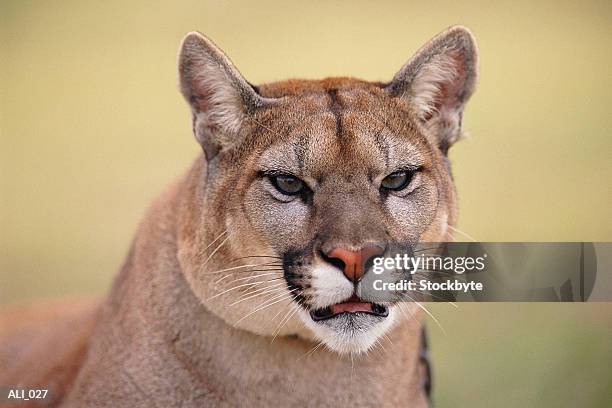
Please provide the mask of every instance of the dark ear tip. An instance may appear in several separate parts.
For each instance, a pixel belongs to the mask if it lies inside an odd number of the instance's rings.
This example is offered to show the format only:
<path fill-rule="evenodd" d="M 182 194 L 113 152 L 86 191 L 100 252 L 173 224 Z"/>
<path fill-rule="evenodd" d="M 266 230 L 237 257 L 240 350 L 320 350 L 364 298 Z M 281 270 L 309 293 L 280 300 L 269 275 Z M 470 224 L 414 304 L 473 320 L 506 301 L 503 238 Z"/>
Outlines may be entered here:
<path fill-rule="evenodd" d="M 184 55 L 187 51 L 199 48 L 205 47 L 209 40 L 202 34 L 196 31 L 192 31 L 185 35 L 183 39 L 179 48 L 181 55 Z"/>
<path fill-rule="evenodd" d="M 452 35 L 460 36 L 471 39 L 472 40 L 474 39 L 474 35 L 470 29 L 464 26 L 460 25 L 456 25 L 449 27 L 445 32 L 449 34 L 454 34 Z"/>
<path fill-rule="evenodd" d="M 199 38 L 203 37 L 203 34 L 197 31 L 190 31 L 184 36 L 183 41 L 183 42 Z"/>
<path fill-rule="evenodd" d="M 464 26 L 459 25 L 455 25 L 450 27 L 438 35 L 438 38 L 443 41 L 451 41 L 458 42 L 464 50 L 475 57 L 476 57 L 478 52 L 476 40 L 474 35 L 471 30 Z"/>

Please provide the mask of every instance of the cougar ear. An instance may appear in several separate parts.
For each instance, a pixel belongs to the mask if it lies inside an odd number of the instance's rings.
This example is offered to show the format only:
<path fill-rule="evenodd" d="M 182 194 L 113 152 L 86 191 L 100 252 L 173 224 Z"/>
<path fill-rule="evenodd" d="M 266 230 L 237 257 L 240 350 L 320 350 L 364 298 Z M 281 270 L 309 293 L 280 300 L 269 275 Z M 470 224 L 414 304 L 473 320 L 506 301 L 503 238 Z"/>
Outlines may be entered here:
<path fill-rule="evenodd" d="M 478 57 L 476 43 L 470 31 L 462 26 L 455 26 L 439 34 L 417 52 L 413 58 L 403 66 L 386 88 L 390 95 L 406 100 L 416 112 L 419 120 L 432 135 L 437 139 L 440 148 L 445 154 L 449 147 L 462 136 L 462 116 L 465 105 L 476 86 Z"/>
<path fill-rule="evenodd" d="M 181 46 L 179 57 L 180 90 L 191 107 L 193 115 L 193 130 L 197 140 L 202 146 L 208 160 L 212 158 L 221 150 L 235 144 L 246 119 L 259 107 L 264 106 L 267 100 L 259 95 L 254 88 L 246 81 L 226 55 L 208 38 L 197 32 L 191 32 L 184 39 Z"/>

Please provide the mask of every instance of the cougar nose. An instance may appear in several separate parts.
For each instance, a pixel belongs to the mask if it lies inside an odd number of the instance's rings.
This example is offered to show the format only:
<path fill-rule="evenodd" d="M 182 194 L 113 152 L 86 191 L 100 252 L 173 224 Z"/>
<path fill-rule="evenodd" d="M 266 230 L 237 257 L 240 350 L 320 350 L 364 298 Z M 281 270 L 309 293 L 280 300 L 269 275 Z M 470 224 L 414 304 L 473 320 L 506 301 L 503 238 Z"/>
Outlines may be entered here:
<path fill-rule="evenodd" d="M 350 281 L 357 282 L 362 278 L 365 272 L 368 261 L 383 254 L 385 249 L 377 245 L 369 245 L 357 251 L 354 251 L 341 248 L 334 248 L 326 254 L 326 257 L 329 262 L 339 267 Z"/>

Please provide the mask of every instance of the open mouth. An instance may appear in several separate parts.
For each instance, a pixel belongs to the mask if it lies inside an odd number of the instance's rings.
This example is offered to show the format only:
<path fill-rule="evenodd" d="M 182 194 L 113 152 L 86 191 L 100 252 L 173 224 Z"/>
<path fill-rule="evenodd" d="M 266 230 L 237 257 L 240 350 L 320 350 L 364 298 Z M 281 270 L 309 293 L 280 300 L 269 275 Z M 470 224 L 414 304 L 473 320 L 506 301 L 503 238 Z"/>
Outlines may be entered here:
<path fill-rule="evenodd" d="M 381 317 L 387 317 L 389 313 L 389 310 L 387 306 L 370 302 L 365 302 L 355 295 L 343 302 L 335 304 L 324 308 L 313 310 L 309 313 L 313 321 L 320 321 L 330 319 L 345 313 L 355 314 L 359 313 L 363 313 Z"/>

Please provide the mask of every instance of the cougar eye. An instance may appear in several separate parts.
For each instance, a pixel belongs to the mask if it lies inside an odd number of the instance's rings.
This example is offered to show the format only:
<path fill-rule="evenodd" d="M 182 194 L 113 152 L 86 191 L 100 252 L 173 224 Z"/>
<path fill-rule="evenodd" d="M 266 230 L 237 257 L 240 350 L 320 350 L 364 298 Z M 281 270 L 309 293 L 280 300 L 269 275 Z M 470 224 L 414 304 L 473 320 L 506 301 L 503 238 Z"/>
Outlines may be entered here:
<path fill-rule="evenodd" d="M 405 171 L 397 171 L 387 176 L 383 179 L 381 183 L 381 187 L 388 190 L 398 191 L 403 189 L 408 186 L 413 176 L 413 172 Z"/>
<path fill-rule="evenodd" d="M 278 175 L 270 177 L 270 179 L 275 188 L 280 192 L 286 195 L 297 195 L 301 193 L 305 190 L 305 185 L 303 181 L 293 176 L 287 175 Z"/>

